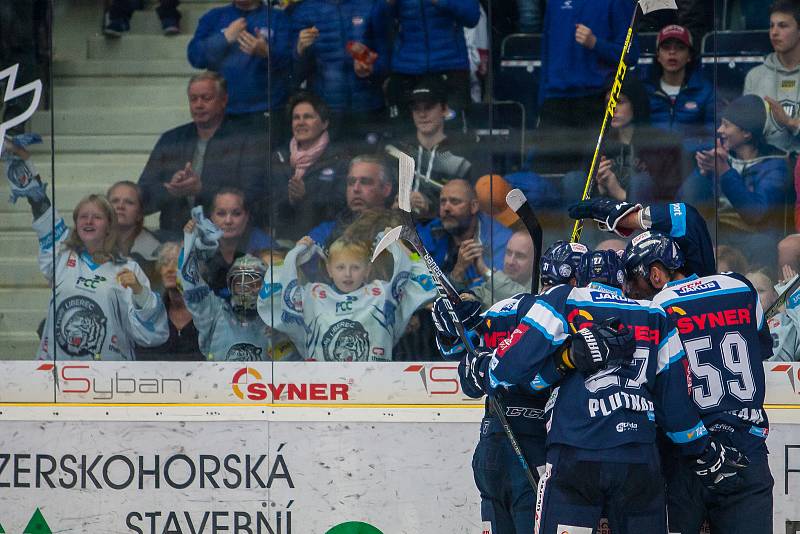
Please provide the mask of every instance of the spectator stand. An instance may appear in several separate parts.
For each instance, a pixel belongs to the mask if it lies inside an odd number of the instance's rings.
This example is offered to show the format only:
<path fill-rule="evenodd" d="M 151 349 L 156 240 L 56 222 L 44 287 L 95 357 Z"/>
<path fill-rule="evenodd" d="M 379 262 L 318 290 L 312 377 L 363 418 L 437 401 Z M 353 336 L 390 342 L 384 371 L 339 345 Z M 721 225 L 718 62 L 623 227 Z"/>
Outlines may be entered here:
<path fill-rule="evenodd" d="M 767 30 L 747 30 L 745 31 L 720 31 L 710 32 L 703 37 L 701 44 L 701 51 L 702 71 L 707 78 L 715 84 L 718 101 L 723 105 L 741 94 L 746 74 L 751 69 L 761 64 L 765 56 L 773 51 Z"/>
<path fill-rule="evenodd" d="M 500 101 L 516 100 L 521 103 L 525 111 L 525 122 L 530 128 L 534 128 L 537 123 L 538 111 L 538 95 L 541 66 L 541 56 L 542 38 L 541 34 L 518 33 L 509 35 L 503 39 L 501 46 L 500 68 L 495 78 L 494 96 Z"/>

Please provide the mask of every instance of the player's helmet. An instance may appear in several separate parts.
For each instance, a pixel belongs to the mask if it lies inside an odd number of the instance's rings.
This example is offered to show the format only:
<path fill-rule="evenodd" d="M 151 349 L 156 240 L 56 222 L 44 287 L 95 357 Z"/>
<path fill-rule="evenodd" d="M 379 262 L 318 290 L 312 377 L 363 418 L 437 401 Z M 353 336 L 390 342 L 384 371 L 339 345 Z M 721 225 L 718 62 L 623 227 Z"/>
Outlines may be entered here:
<path fill-rule="evenodd" d="M 623 260 L 626 276 L 630 278 L 637 276 L 647 277 L 651 265 L 658 261 L 671 272 L 684 266 L 684 255 L 673 239 L 667 235 L 659 232 L 652 232 L 648 231 L 636 236 L 627 246 L 623 256 Z"/>
<path fill-rule="evenodd" d="M 579 286 L 585 286 L 592 282 L 596 282 L 621 289 L 625 279 L 624 265 L 620 256 L 615 250 L 596 250 L 582 256 L 578 271 L 577 280 Z"/>
<path fill-rule="evenodd" d="M 263 261 L 249 254 L 247 254 L 236 259 L 227 274 L 227 285 L 231 295 L 231 304 L 234 312 L 243 317 L 252 316 L 256 309 L 258 293 L 262 285 L 267 269 Z"/>
<path fill-rule="evenodd" d="M 588 253 L 587 247 L 579 243 L 569 243 L 561 240 L 554 243 L 542 254 L 540 272 L 543 285 L 554 285 L 568 283 L 572 277 L 577 276 L 578 267 L 582 256 Z"/>

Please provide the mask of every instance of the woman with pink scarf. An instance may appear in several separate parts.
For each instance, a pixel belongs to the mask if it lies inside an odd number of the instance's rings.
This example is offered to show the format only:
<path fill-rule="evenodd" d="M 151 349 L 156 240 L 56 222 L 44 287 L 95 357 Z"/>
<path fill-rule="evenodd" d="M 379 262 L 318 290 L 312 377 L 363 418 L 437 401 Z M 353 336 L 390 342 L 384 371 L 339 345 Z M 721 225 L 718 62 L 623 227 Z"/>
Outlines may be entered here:
<path fill-rule="evenodd" d="M 292 98 L 288 106 L 293 135 L 290 141 L 288 154 L 284 151 L 277 151 L 274 158 L 272 187 L 278 192 L 277 220 L 273 224 L 278 238 L 297 240 L 323 221 L 333 219 L 346 205 L 345 193 L 346 185 L 347 157 L 330 140 L 328 130 L 330 118 L 329 109 L 322 99 L 310 93 L 299 93 Z"/>

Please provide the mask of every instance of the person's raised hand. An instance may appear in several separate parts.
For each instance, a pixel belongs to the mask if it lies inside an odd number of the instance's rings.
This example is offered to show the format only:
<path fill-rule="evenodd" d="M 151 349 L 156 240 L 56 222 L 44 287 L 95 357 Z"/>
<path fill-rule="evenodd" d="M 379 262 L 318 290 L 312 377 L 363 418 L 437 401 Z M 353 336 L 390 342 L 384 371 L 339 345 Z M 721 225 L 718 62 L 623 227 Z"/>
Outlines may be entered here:
<path fill-rule="evenodd" d="M 144 288 L 137 278 L 134 272 L 127 268 L 123 268 L 118 272 L 117 277 L 117 281 L 122 287 L 127 288 L 131 288 L 134 294 L 140 294 Z"/>
<path fill-rule="evenodd" d="M 241 32 L 246 30 L 247 22 L 245 18 L 241 17 L 231 22 L 223 32 L 225 38 L 228 43 L 232 43 L 238 40 L 239 36 Z"/>

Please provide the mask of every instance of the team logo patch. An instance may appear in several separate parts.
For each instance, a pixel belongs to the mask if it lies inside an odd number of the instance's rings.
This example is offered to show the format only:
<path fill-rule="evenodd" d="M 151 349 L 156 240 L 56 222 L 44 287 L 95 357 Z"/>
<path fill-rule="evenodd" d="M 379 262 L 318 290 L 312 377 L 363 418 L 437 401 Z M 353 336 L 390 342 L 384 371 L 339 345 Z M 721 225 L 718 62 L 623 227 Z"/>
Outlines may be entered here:
<path fill-rule="evenodd" d="M 558 269 L 559 275 L 565 278 L 569 277 L 572 273 L 572 269 L 569 265 L 565 264 L 561 264 Z"/>
<path fill-rule="evenodd" d="M 183 264 L 181 268 L 182 277 L 187 281 L 193 285 L 197 284 L 199 280 L 199 273 L 197 259 L 196 255 L 192 252 L 189 257 Z M 181 255 L 184 253 L 181 251 Z"/>
<path fill-rule="evenodd" d="M 698 105 L 697 102 L 693 101 L 689 101 L 685 103 L 684 108 L 688 110 L 694 110 L 698 109 Z"/>
<path fill-rule="evenodd" d="M 302 313 L 303 307 L 301 289 L 298 285 L 297 280 L 292 280 L 287 286 L 283 296 L 284 302 L 287 308 L 296 313 Z"/>
<path fill-rule="evenodd" d="M 625 276 L 623 271 L 622 270 L 618 270 L 616 274 L 616 279 L 618 284 L 622 285 L 623 284 L 625 280 Z"/>
<path fill-rule="evenodd" d="M 72 296 L 62 301 L 57 308 L 55 316 L 56 326 L 56 342 L 67 355 L 74 357 L 93 356 L 100 354 L 106 336 L 107 320 L 98 304 L 89 298 L 78 296 Z"/>
<path fill-rule="evenodd" d="M 404 271 L 400 272 L 392 283 L 391 288 L 391 294 L 393 299 L 398 300 L 402 297 L 403 293 L 403 287 L 406 282 L 410 276 L 410 272 Z"/>
<path fill-rule="evenodd" d="M 335 173 L 334 169 L 332 168 L 326 168 L 321 171 L 319 178 L 320 180 L 328 182 L 333 181 Z"/>
<path fill-rule="evenodd" d="M 355 16 L 353 17 L 352 18 L 352 25 L 354 26 L 358 26 L 362 25 L 364 21 L 363 17 L 359 16 Z"/>
<path fill-rule="evenodd" d="M 228 351 L 226 355 L 226 360 L 230 361 L 249 362 L 258 361 L 262 360 L 262 356 L 263 349 L 252 344 L 246 343 L 236 343 Z"/>
<path fill-rule="evenodd" d="M 343 319 L 332 325 L 322 337 L 323 356 L 326 361 L 367 361 L 369 351 L 369 335 L 361 323 L 347 319 Z"/>

